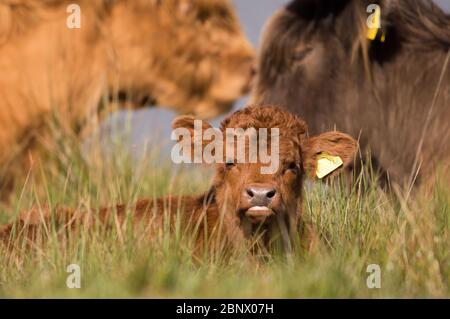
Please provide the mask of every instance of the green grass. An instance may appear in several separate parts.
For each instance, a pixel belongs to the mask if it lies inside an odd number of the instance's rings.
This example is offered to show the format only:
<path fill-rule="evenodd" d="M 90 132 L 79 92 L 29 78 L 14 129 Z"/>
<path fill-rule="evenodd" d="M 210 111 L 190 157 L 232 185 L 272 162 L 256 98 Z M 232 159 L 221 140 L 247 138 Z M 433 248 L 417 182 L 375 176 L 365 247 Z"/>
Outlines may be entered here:
<path fill-rule="evenodd" d="M 220 254 L 193 258 L 192 243 L 188 235 L 163 229 L 151 240 L 143 240 L 138 233 L 128 232 L 124 236 L 115 229 L 108 231 L 99 230 L 72 234 L 67 241 L 61 242 L 55 235 L 55 229 L 48 229 L 48 240 L 28 248 L 10 250 L 0 249 L 0 297 L 178 297 L 299 298 L 322 297 L 340 298 L 431 297 L 450 297 L 450 188 L 444 183 L 437 183 L 432 190 L 419 190 L 406 201 L 400 192 L 386 193 L 374 186 L 375 175 L 365 172 L 350 190 L 339 178 L 330 185 L 319 183 L 305 185 L 304 220 L 314 228 L 318 236 L 309 252 L 297 249 L 290 257 L 276 256 L 263 260 L 240 254 L 224 260 Z M 196 167 L 173 170 L 171 166 L 154 157 L 131 167 L 131 161 L 121 152 L 93 162 L 87 167 L 73 147 L 67 146 L 57 156 L 49 159 L 18 187 L 11 203 L 0 207 L 0 222 L 5 222 L 30 206 L 61 205 L 77 208 L 100 207 L 110 203 L 131 202 L 143 197 L 152 198 L 169 194 L 193 194 L 206 190 L 211 177 L 211 170 Z M 81 289 L 69 289 L 66 285 L 66 266 L 75 263 L 81 266 Z M 381 269 L 381 289 L 369 289 L 366 284 L 368 264 L 378 264 Z"/>

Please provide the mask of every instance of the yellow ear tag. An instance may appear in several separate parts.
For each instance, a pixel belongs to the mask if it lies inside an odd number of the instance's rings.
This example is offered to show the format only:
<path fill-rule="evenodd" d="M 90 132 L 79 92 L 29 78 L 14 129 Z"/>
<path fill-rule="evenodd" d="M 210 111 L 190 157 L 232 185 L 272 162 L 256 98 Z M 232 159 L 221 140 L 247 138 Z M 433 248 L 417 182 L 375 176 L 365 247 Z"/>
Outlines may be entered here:
<path fill-rule="evenodd" d="M 378 29 L 379 29 L 377 26 L 381 26 L 381 11 L 379 7 L 378 6 L 373 15 L 373 19 L 372 24 L 376 26 L 376 27 L 370 28 L 368 28 L 367 33 L 367 38 L 372 41 L 376 39 L 378 33 Z M 385 36 L 383 33 L 381 40 L 381 42 L 384 42 L 385 40 Z"/>
<path fill-rule="evenodd" d="M 328 175 L 339 168 L 343 165 L 343 163 L 342 159 L 338 156 L 333 156 L 325 153 L 321 153 L 317 155 L 317 163 L 316 176 L 320 179 Z"/>

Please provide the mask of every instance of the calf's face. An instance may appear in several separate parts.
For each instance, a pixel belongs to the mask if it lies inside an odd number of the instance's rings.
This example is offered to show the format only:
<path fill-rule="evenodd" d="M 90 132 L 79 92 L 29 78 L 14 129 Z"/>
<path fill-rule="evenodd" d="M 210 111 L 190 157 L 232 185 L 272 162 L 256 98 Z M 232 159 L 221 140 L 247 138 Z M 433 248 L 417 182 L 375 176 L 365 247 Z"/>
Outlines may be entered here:
<path fill-rule="evenodd" d="M 216 202 L 222 212 L 233 215 L 239 219 L 241 225 L 249 229 L 249 234 L 258 229 L 284 221 L 288 229 L 297 225 L 300 215 L 303 181 L 305 177 L 315 178 L 320 153 L 338 157 L 343 161 L 335 169 L 341 168 L 352 162 L 357 146 L 356 141 L 348 135 L 338 132 L 328 132 L 315 137 L 308 137 L 305 123 L 299 118 L 280 108 L 269 106 L 251 106 L 234 113 L 221 123 L 221 130 L 225 140 L 227 129 L 242 129 L 246 132 L 252 131 L 256 138 L 258 149 L 256 160 L 252 160 L 250 155 L 251 138 L 245 139 L 245 143 L 240 144 L 236 143 L 231 144 L 229 140 L 223 141 L 223 155 L 217 158 L 221 160 L 216 164 L 216 172 L 213 184 L 213 188 Z M 192 132 L 192 137 L 197 133 L 197 138 L 193 138 L 188 143 L 200 143 L 204 151 L 212 141 L 198 139 L 198 132 L 194 131 L 194 118 L 185 116 L 177 119 L 173 124 L 174 128 L 183 128 Z M 262 147 L 271 155 L 272 163 L 268 162 L 263 156 Z M 267 135 L 267 141 L 260 139 L 264 130 L 275 133 Z M 244 151 L 244 161 L 239 159 L 237 154 Z M 227 154 L 226 147 L 233 147 L 234 151 Z M 203 122 L 203 129 L 211 128 L 209 124 Z M 263 169 L 272 166 L 272 171 Z"/>
<path fill-rule="evenodd" d="M 297 203 L 301 196 L 301 191 L 303 176 L 303 172 L 300 166 L 301 158 L 301 152 L 295 142 L 288 139 L 286 141 L 282 140 L 279 144 L 279 162 L 275 172 L 263 174 L 261 171 L 266 165 L 259 162 L 255 163 L 237 163 L 228 159 L 226 164 L 222 164 L 217 168 L 215 181 L 218 195 L 226 207 L 230 207 L 231 210 L 244 221 L 251 224 L 269 223 L 278 215 L 284 216 L 291 211 L 295 211 Z"/>

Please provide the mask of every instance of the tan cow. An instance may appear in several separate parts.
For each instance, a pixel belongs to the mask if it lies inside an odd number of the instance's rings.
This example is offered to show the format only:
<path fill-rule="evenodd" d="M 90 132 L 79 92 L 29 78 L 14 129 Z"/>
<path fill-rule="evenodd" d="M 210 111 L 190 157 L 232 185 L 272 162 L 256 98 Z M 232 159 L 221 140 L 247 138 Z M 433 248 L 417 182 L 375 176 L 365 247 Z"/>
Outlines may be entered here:
<path fill-rule="evenodd" d="M 236 100 L 248 91 L 254 69 L 254 51 L 242 31 L 233 7 L 229 0 L 34 0 L 0 0 L 0 183 L 5 172 L 11 171 L 10 163 L 15 164 L 29 158 L 26 153 L 40 137 L 49 145 L 53 137 L 46 132 L 50 122 L 55 122 L 62 129 L 81 134 L 89 124 L 96 124 L 99 113 L 112 102 L 122 108 L 137 108 L 152 104 L 157 104 L 185 114 L 195 114 L 203 118 L 209 118 L 228 111 Z M 20 165 L 19 170 L 27 171 Z"/>

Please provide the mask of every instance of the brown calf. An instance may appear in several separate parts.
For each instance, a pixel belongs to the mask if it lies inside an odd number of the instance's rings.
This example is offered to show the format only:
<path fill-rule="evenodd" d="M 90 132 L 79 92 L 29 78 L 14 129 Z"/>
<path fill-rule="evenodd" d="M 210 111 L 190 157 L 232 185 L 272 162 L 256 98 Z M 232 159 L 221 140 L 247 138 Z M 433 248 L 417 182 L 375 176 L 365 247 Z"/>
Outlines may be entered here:
<path fill-rule="evenodd" d="M 308 137 L 306 124 L 298 117 L 280 108 L 269 106 L 260 107 L 250 106 L 233 114 L 222 122 L 220 131 L 225 133 L 227 128 L 258 129 L 278 129 L 279 144 L 278 151 L 279 159 L 277 167 L 272 173 L 263 174 L 261 168 L 265 165 L 260 161 L 239 163 L 235 157 L 228 157 L 224 163 L 216 163 L 216 173 L 211 187 L 207 193 L 194 197 L 172 197 L 155 201 L 141 200 L 134 207 L 134 221 L 140 224 L 149 225 L 149 229 L 160 226 L 165 212 L 165 216 L 180 215 L 182 224 L 186 227 L 197 227 L 199 243 L 203 240 L 204 231 L 213 236 L 220 233 L 224 241 L 235 247 L 242 246 L 243 242 L 257 234 L 263 244 L 270 244 L 275 238 L 280 238 L 286 247 L 290 245 L 291 241 L 297 233 L 301 217 L 303 181 L 306 177 L 315 178 L 320 153 L 340 157 L 343 163 L 339 168 L 344 167 L 352 162 L 357 148 L 357 142 L 348 135 L 338 132 L 329 132 L 313 137 Z M 92 225 L 95 221 L 105 222 L 112 216 L 116 216 L 118 223 L 124 223 L 126 208 L 123 204 L 111 209 L 102 209 L 95 213 L 86 214 L 63 210 L 58 210 L 54 215 L 58 221 L 63 222 L 66 226 L 83 225 Z M 198 142 L 194 140 L 195 121 L 193 117 L 183 116 L 175 120 L 172 127 L 194 133 L 187 142 L 191 145 Z M 31 225 L 33 229 L 43 221 L 38 211 L 32 211 L 23 215 L 16 225 L 19 231 Z M 0 230 L 0 235 L 6 241 L 15 227 L 11 223 Z M 198 146 L 206 150 L 209 141 L 203 140 Z M 209 124 L 203 122 L 203 129 L 211 128 Z M 271 138 L 267 143 L 271 146 L 276 141 Z M 236 144 L 234 154 L 238 154 L 239 144 Z M 246 140 L 246 144 L 240 146 L 248 148 L 250 142 Z M 262 143 L 259 138 L 258 143 L 260 148 Z"/>

